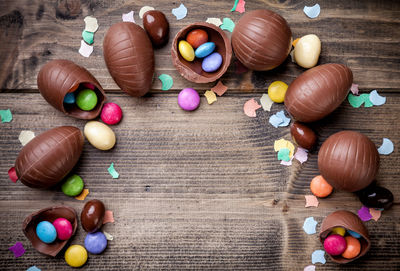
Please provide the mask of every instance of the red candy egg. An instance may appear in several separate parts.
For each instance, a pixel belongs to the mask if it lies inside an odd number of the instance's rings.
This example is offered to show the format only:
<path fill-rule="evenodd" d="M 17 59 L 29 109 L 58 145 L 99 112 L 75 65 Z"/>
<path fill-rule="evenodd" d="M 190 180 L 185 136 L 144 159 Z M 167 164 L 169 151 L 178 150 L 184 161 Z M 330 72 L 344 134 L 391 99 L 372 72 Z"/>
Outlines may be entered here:
<path fill-rule="evenodd" d="M 116 124 L 120 122 L 122 118 L 122 111 L 119 105 L 118 105 L 114 103 L 106 103 L 103 107 L 102 111 L 100 116 L 102 121 L 107 124 L 112 125 Z"/>
<path fill-rule="evenodd" d="M 342 236 L 337 234 L 333 234 L 329 236 L 324 240 L 324 248 L 327 253 L 333 256 L 340 255 L 345 251 L 347 246 L 345 238 Z"/>
<path fill-rule="evenodd" d="M 195 49 L 204 43 L 206 43 L 208 40 L 208 35 L 206 31 L 201 29 L 196 29 L 189 32 L 186 38 L 186 41 Z"/>
<path fill-rule="evenodd" d="M 58 218 L 53 222 L 53 226 L 55 227 L 57 233 L 57 237 L 61 240 L 67 240 L 72 236 L 73 230 L 72 225 L 69 220 L 68 220 L 64 218 Z"/>

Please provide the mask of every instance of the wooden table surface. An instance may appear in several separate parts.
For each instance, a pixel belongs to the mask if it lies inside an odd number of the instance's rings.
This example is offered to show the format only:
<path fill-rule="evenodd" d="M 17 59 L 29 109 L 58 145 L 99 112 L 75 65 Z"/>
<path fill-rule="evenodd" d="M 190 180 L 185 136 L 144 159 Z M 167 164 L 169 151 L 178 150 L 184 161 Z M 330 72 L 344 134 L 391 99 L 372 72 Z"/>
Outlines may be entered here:
<path fill-rule="evenodd" d="M 362 205 L 354 194 L 336 190 L 328 199 L 321 199 L 319 208 L 305 208 L 304 195 L 310 194 L 309 185 L 311 178 L 318 174 L 317 151 L 311 153 L 308 161 L 302 165 L 296 162 L 290 167 L 280 166 L 273 148 L 273 141 L 282 137 L 290 139 L 289 127 L 275 129 L 267 122 L 271 114 L 283 109 L 283 105 L 273 105 L 271 112 L 257 111 L 257 118 L 250 118 L 243 114 L 243 104 L 250 98 L 259 99 L 272 81 L 281 80 L 289 83 L 305 70 L 287 59 L 278 69 L 267 72 L 247 72 L 236 76 L 233 64 L 221 79 L 230 89 L 211 106 L 202 95 L 200 108 L 194 112 L 184 112 L 177 105 L 177 92 L 185 87 L 192 87 L 203 93 L 215 84 L 193 84 L 182 78 L 173 67 L 170 55 L 171 38 L 166 47 L 155 51 L 156 69 L 155 76 L 165 73 L 173 76 L 174 84 L 170 91 L 161 91 L 160 80 L 154 80 L 153 90 L 143 98 L 133 98 L 120 91 L 108 73 L 102 55 L 102 42 L 106 31 L 114 23 L 121 21 L 121 14 L 134 10 L 136 23 L 143 25 L 138 13 L 142 6 L 149 5 L 164 12 L 170 23 L 172 38 L 183 26 L 196 21 L 204 21 L 209 17 L 228 17 L 237 22 L 242 14 L 230 11 L 234 1 L 184 1 L 189 15 L 178 22 L 170 12 L 181 2 L 148 0 L 83 1 L 75 0 L 42 1 L 4 0 L 0 2 L 0 109 L 10 108 L 14 117 L 12 123 L 0 123 L 0 270 L 24 270 L 33 265 L 43 270 L 68 270 L 61 253 L 56 259 L 39 254 L 22 234 L 21 223 L 28 214 L 48 206 L 62 204 L 72 206 L 79 213 L 85 203 L 66 196 L 57 188 L 47 191 L 38 191 L 8 180 L 7 171 L 13 165 L 21 146 L 17 136 L 23 130 L 31 130 L 38 134 L 55 126 L 72 125 L 82 128 L 86 122 L 68 117 L 47 104 L 37 90 L 36 77 L 41 66 L 53 59 L 67 58 L 87 68 L 106 89 L 109 100 L 118 103 L 123 108 L 124 118 L 120 124 L 112 127 L 117 136 L 117 146 L 110 151 L 100 151 L 85 142 L 83 154 L 75 170 L 83 178 L 90 193 L 85 201 L 96 198 L 102 200 L 108 209 L 114 211 L 115 223 L 105 225 L 104 230 L 112 234 L 114 239 L 102 255 L 91 255 L 83 270 L 156 270 L 160 269 L 237 270 L 301 270 L 311 263 L 311 252 L 322 248 L 316 235 L 307 235 L 302 229 L 304 218 L 312 216 L 319 222 L 332 211 L 344 209 L 356 212 Z M 307 19 L 302 10 L 305 5 L 314 5 L 316 1 L 277 1 L 247 0 L 246 11 L 262 8 L 271 9 L 286 18 L 295 38 L 311 33 L 317 34 L 323 43 L 320 63 L 336 62 L 346 64 L 354 71 L 354 81 L 364 93 L 376 89 L 388 98 L 385 106 L 354 109 L 346 101 L 330 116 L 312 125 L 319 137 L 318 149 L 328 136 L 340 130 L 355 130 L 364 133 L 379 147 L 385 136 L 394 142 L 395 150 L 390 156 L 382 156 L 377 182 L 393 191 L 395 203 L 391 210 L 384 211 L 380 220 L 365 222 L 371 236 L 372 246 L 368 254 L 358 261 L 340 267 L 328 259 L 325 265 L 317 264 L 317 270 L 400 270 L 400 188 L 399 184 L 400 140 L 400 1 L 319 0 L 322 14 L 316 19 Z M 94 53 L 87 59 L 78 53 L 85 18 L 88 14 L 98 18 L 100 28 L 95 34 Z M 17 241 L 22 242 L 27 252 L 16 260 L 8 248 Z M 71 243 L 83 244 L 85 233 L 80 226 Z M 120 179 L 112 179 L 107 170 L 112 161 L 120 175 Z"/>

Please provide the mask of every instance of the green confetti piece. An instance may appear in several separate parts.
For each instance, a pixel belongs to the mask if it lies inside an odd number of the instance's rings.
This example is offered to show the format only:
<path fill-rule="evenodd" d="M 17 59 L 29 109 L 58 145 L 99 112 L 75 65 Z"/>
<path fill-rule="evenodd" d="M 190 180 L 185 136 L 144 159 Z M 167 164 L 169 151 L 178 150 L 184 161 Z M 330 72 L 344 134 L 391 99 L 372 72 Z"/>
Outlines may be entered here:
<path fill-rule="evenodd" d="M 173 79 L 170 75 L 166 74 L 162 74 L 158 77 L 159 79 L 162 83 L 162 90 L 165 91 L 169 90 L 173 85 Z"/>
<path fill-rule="evenodd" d="M 219 27 L 223 30 L 226 30 L 230 32 L 233 32 L 234 26 L 235 28 L 235 23 L 229 18 L 223 18 L 223 24 Z"/>
<path fill-rule="evenodd" d="M 278 156 L 278 160 L 282 160 L 288 162 L 290 161 L 290 158 L 289 153 L 290 155 L 290 150 L 286 148 L 283 148 L 279 150 L 277 156 Z"/>
<path fill-rule="evenodd" d="M 373 106 L 373 104 L 370 100 L 370 94 L 362 94 L 361 93 L 360 98 L 361 96 L 364 101 L 364 107 L 368 108 Z"/>
<path fill-rule="evenodd" d="M 119 173 L 114 169 L 114 163 L 111 163 L 110 168 L 109 166 L 108 171 L 112 177 L 113 178 L 115 179 L 119 177 Z"/>
<path fill-rule="evenodd" d="M 351 106 L 355 108 L 359 108 L 364 102 L 364 101 L 363 97 L 354 95 L 350 93 L 349 92 L 348 98 L 347 96 L 349 102 Z"/>
<path fill-rule="evenodd" d="M 90 45 L 94 43 L 94 33 L 84 30 L 82 33 L 82 37 L 85 42 Z"/>
<path fill-rule="evenodd" d="M 8 123 L 12 121 L 13 117 L 11 112 L 10 109 L 5 109 L 7 110 L 0 110 L 0 114 L 1 122 L 4 123 Z"/>
<path fill-rule="evenodd" d="M 229 11 L 234 12 L 236 10 L 239 0 L 235 0 L 235 1 L 233 8 Z"/>

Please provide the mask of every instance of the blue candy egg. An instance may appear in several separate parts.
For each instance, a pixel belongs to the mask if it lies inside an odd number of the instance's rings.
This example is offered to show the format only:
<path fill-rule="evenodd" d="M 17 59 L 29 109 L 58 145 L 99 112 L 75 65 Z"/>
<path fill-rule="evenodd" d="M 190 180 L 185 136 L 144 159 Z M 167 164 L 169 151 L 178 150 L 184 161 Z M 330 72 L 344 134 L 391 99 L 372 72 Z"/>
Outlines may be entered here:
<path fill-rule="evenodd" d="M 63 102 L 67 104 L 74 104 L 75 102 L 75 96 L 73 92 L 69 93 L 67 93 L 64 98 Z"/>
<path fill-rule="evenodd" d="M 216 46 L 214 42 L 207 42 L 205 43 L 204 43 L 197 48 L 195 52 L 195 56 L 198 58 L 203 58 L 209 55 L 214 51 Z"/>
<path fill-rule="evenodd" d="M 349 234 L 355 238 L 357 238 L 357 239 L 361 237 L 362 236 L 358 233 L 350 230 L 347 230 Z"/>
<path fill-rule="evenodd" d="M 42 242 L 46 243 L 50 243 L 54 242 L 57 236 L 57 233 L 55 228 L 52 223 L 51 223 L 47 221 L 43 221 L 39 223 L 36 228 L 36 233 L 38 237 Z"/>
<path fill-rule="evenodd" d="M 221 66 L 222 62 L 222 57 L 219 53 L 215 52 L 205 58 L 204 59 L 202 63 L 202 69 L 206 72 L 213 72 L 217 70 Z"/>
<path fill-rule="evenodd" d="M 103 252 L 107 246 L 107 240 L 104 234 L 100 231 L 93 233 L 88 233 L 85 239 L 84 244 L 84 245 L 88 252 L 92 253 L 93 254 L 99 254 Z"/>

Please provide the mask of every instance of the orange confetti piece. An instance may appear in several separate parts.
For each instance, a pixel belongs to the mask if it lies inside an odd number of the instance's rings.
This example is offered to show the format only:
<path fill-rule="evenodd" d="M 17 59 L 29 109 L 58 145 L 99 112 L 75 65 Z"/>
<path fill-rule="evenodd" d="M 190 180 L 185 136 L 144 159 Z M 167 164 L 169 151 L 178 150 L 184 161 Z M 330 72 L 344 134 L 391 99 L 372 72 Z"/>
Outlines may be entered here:
<path fill-rule="evenodd" d="M 212 88 L 210 89 L 219 96 L 221 96 L 227 91 L 228 87 L 224 85 L 221 81 L 220 79 L 217 84 L 218 85 L 216 85 Z"/>
<path fill-rule="evenodd" d="M 316 196 L 312 195 L 305 195 L 306 204 L 305 205 L 306 209 L 308 207 L 318 207 L 319 203 L 318 198 L 317 200 Z"/>
<path fill-rule="evenodd" d="M 84 189 L 81 193 L 81 194 L 75 197 L 75 199 L 83 201 L 87 196 L 89 193 L 89 189 Z"/>
<path fill-rule="evenodd" d="M 110 223 L 114 223 L 115 221 L 114 222 L 113 212 L 109 210 L 106 210 L 103 220 L 103 224 Z"/>
<path fill-rule="evenodd" d="M 296 39 L 292 42 L 293 47 L 295 47 L 300 38 L 298 38 Z"/>
<path fill-rule="evenodd" d="M 243 109 L 245 114 L 250 117 L 256 117 L 256 110 L 262 107 L 257 102 L 257 101 L 254 100 L 254 98 L 251 99 L 245 102 Z"/>
<path fill-rule="evenodd" d="M 381 211 L 379 210 L 373 209 L 375 208 L 370 208 L 369 211 L 371 215 L 373 220 L 378 221 L 381 216 Z"/>

